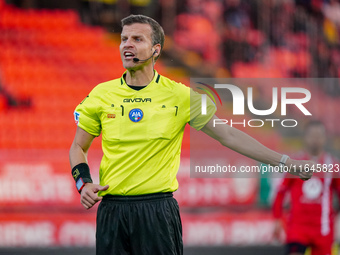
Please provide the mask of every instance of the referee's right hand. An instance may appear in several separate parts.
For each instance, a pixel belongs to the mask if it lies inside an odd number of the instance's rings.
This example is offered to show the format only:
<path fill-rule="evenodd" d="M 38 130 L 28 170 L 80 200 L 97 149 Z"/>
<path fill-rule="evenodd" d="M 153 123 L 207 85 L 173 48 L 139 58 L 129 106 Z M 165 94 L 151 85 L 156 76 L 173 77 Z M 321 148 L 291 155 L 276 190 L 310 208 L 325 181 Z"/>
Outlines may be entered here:
<path fill-rule="evenodd" d="M 102 197 L 98 197 L 97 193 L 100 191 L 104 191 L 108 189 L 110 185 L 102 186 L 98 184 L 88 183 L 86 183 L 81 192 L 81 198 L 80 200 L 82 205 L 87 209 L 89 209 L 99 201 L 103 200 L 102 199 Z"/>

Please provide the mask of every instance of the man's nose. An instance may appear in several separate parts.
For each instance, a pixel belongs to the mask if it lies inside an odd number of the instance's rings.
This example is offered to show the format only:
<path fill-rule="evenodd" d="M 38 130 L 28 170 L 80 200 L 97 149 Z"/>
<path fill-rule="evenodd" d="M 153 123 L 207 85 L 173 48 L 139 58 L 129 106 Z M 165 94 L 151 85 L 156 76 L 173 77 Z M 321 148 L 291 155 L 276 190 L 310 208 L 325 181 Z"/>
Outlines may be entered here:
<path fill-rule="evenodd" d="M 133 47 L 132 41 L 129 37 L 125 42 L 124 47 L 130 48 Z"/>

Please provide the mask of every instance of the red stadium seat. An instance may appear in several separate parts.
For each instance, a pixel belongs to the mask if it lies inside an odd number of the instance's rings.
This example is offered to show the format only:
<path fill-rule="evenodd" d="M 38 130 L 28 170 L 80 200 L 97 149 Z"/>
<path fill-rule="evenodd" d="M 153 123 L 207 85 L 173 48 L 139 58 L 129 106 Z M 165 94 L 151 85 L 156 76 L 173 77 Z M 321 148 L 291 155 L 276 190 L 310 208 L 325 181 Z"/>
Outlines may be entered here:
<path fill-rule="evenodd" d="M 8 110 L 4 99 L 0 97 L 0 110 L 5 118 L 0 118 L 0 123 L 9 123 L 7 131 L 9 135 L 0 139 L 1 146 L 9 148 L 68 148 L 75 131 L 74 121 L 72 116 L 74 108 L 89 92 L 97 84 L 121 75 L 124 70 L 121 65 L 117 42 L 106 38 L 102 29 L 85 27 L 79 23 L 78 15 L 73 11 L 37 10 L 20 10 L 13 7 L 7 7 L 4 11 L 3 2 L 0 0 L 0 31 L 6 29 L 8 36 L 0 38 L 0 42 L 3 46 L 0 52 L 0 63 L 2 78 L 7 90 L 16 98 L 30 98 L 32 105 L 23 115 L 20 110 L 12 109 Z M 50 135 L 50 130 L 54 130 L 57 135 L 58 139 Z"/>

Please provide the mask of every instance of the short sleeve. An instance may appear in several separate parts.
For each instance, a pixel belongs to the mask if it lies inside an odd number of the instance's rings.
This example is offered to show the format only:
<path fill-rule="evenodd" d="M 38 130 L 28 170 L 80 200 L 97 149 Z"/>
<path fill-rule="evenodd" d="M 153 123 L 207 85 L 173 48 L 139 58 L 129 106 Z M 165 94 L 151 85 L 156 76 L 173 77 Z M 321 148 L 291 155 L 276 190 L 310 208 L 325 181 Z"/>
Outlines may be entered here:
<path fill-rule="evenodd" d="M 76 124 L 81 128 L 87 132 L 95 136 L 99 136 L 101 132 L 101 121 L 99 117 L 98 107 L 98 103 L 92 91 L 76 108 L 74 112 L 74 116 Z"/>
<path fill-rule="evenodd" d="M 199 130 L 205 126 L 208 121 L 212 118 L 216 111 L 216 107 L 215 105 L 209 97 L 206 97 L 206 114 L 202 114 L 202 95 L 190 89 L 190 123 L 189 121 L 190 126 L 191 126 L 197 130 Z"/>

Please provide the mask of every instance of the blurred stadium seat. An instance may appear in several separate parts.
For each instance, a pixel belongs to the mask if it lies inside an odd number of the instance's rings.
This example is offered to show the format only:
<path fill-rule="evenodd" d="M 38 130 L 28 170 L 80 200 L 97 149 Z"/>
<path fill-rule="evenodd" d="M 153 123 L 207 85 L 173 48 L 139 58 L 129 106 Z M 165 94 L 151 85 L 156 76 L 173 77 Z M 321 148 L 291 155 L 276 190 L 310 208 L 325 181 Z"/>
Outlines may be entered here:
<path fill-rule="evenodd" d="M 68 148 L 74 134 L 74 126 L 71 115 L 75 107 L 90 90 L 94 86 L 99 83 L 121 75 L 124 70 L 121 66 L 117 43 L 108 39 L 102 28 L 87 28 L 79 22 L 77 13 L 73 11 L 41 10 L 22 10 L 2 3 L 0 22 L 1 38 L 0 65 L 2 84 L 16 97 L 29 97 L 32 102 L 32 106 L 24 111 L 21 109 L 2 112 L 4 122 L 10 131 L 10 139 L 2 138 L 0 147 L 9 149 L 21 147 L 29 149 L 46 148 Z M 50 130 L 62 134 L 57 138 L 42 130 Z"/>
<path fill-rule="evenodd" d="M 72 115 L 74 109 L 96 84 L 121 76 L 124 69 L 121 64 L 118 38 L 99 27 L 86 26 L 80 22 L 78 12 L 71 10 L 25 10 L 6 4 L 4 0 L 0 0 L 0 84 L 19 104 L 10 106 L 6 97 L 0 93 L 0 190 L 4 193 L 6 187 L 14 188 L 17 182 L 25 183 L 28 179 L 30 186 L 37 194 L 37 200 L 26 199 L 24 187 L 0 197 L 0 207 L 6 208 L 0 214 L 0 246 L 13 246 L 13 240 L 2 241 L 2 233 L 12 233 L 11 224 L 18 223 L 23 229 L 40 228 L 53 236 L 53 241 L 46 246 L 74 246 L 76 234 L 68 224 L 72 225 L 79 232 L 85 224 L 93 236 L 81 236 L 79 245 L 93 245 L 94 236 L 95 210 L 84 212 L 79 204 L 79 197 L 70 174 L 67 153 L 75 132 L 75 126 Z M 189 179 L 189 128 L 186 128 L 182 148 L 183 158 L 178 176 L 181 188 L 175 194 L 183 210 L 184 241 L 190 245 L 239 245 L 238 236 L 243 245 L 272 244 L 270 212 L 259 207 L 258 200 L 260 186 L 259 180 L 221 179 Z M 198 68 L 197 73 L 204 72 L 200 63 L 208 62 L 212 77 L 219 68 L 229 68 L 221 58 L 225 58 L 221 45 L 224 40 L 235 39 L 236 44 L 244 42 L 249 55 L 245 58 L 237 56 L 231 60 L 229 74 L 234 78 L 278 78 L 309 77 L 314 60 L 309 48 L 313 41 L 303 32 L 290 33 L 286 35 L 289 46 L 273 46 L 268 43 L 269 33 L 252 24 L 244 28 L 233 28 L 235 38 L 228 37 L 216 29 L 209 18 L 197 15 L 178 14 L 179 29 L 170 38 L 176 45 L 167 52 L 183 47 L 180 53 L 191 68 Z M 307 106 L 312 110 L 315 117 L 325 121 L 331 136 L 339 135 L 340 118 L 338 112 L 340 105 L 339 95 L 331 94 L 320 85 L 300 84 L 317 96 L 318 104 Z M 275 129 L 250 130 L 246 128 L 247 132 L 272 149 L 285 148 L 280 130 Z M 188 85 L 189 79 L 182 67 L 166 67 L 161 58 L 157 63 L 158 72 Z M 97 138 L 91 148 L 90 165 L 94 176 L 98 176 L 101 151 L 101 142 Z M 271 91 L 259 82 L 255 97 L 271 104 Z M 18 244 L 14 242 L 14 246 L 36 246 L 35 241 L 26 240 L 27 236 L 24 231 Z M 298 150 L 299 138 L 292 137 L 289 150 Z M 241 156 L 232 152 L 227 156 L 231 160 L 239 160 Z M 299 118 L 299 111 L 294 108 L 291 112 L 292 117 Z M 68 243 L 61 233 L 73 239 L 73 243 Z M 56 185 L 50 178 L 60 178 Z M 53 219 L 48 215 L 56 211 Z M 196 237 L 198 228 L 202 232 Z M 17 173 L 14 177 L 8 172 Z"/>

